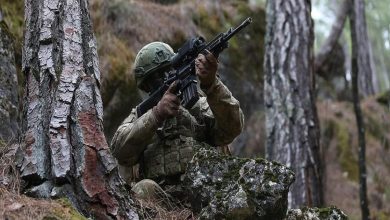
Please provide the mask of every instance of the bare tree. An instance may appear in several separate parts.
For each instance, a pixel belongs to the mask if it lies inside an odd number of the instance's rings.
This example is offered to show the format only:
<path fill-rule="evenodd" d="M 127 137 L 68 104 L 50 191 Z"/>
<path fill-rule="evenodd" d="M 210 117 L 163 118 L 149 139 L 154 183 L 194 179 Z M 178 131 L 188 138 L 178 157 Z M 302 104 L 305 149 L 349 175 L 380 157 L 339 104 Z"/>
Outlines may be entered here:
<path fill-rule="evenodd" d="M 3 20 L 2 15 L 1 8 L 0 11 L 0 123 L 0 141 L 8 142 L 17 136 L 18 128 L 19 128 L 17 119 L 18 117 L 18 91 L 17 74 L 15 66 L 15 58 L 14 54 L 13 41 L 7 26 Z"/>
<path fill-rule="evenodd" d="M 360 0 L 353 0 L 353 8 L 351 11 L 350 20 L 351 18 L 351 34 L 355 41 L 355 46 L 357 63 L 358 67 L 358 78 L 359 94 L 363 96 L 373 95 L 375 92 L 374 87 L 375 89 L 374 83 L 375 85 L 373 74 L 374 74 L 371 61 L 370 52 L 370 48 L 366 22 L 364 1 Z"/>
<path fill-rule="evenodd" d="M 320 70 L 331 53 L 336 45 L 339 38 L 343 30 L 345 21 L 349 13 L 349 11 L 351 7 L 351 0 L 343 0 L 343 1 L 338 10 L 336 17 L 329 35 L 319 50 L 315 57 L 314 69 L 315 73 L 324 72 Z"/>
<path fill-rule="evenodd" d="M 295 208 L 303 205 L 318 206 L 322 204 L 322 194 L 321 173 L 319 155 L 319 127 L 314 95 L 313 52 L 313 22 L 310 15 L 311 11 L 311 2 L 306 0 L 268 0 L 267 5 L 267 28 L 265 62 L 265 95 L 267 142 L 266 155 L 269 159 L 278 161 L 287 165 L 295 172 L 296 179 L 290 190 L 289 197 L 289 208 Z"/>
<path fill-rule="evenodd" d="M 371 80 L 371 76 L 372 72 L 369 51 L 367 32 L 365 19 L 364 2 L 363 0 L 353 0 L 353 10 L 351 10 L 350 18 L 352 46 L 352 87 L 354 108 L 356 117 L 358 131 L 359 155 L 359 159 L 360 203 L 362 214 L 362 219 L 365 220 L 369 219 L 369 212 L 367 194 L 367 189 L 366 176 L 367 176 L 365 160 L 365 129 L 362 112 L 360 106 L 360 100 L 359 95 L 361 91 L 365 95 L 374 93 L 373 92 L 371 81 L 362 81 L 363 79 L 367 80 Z"/>
<path fill-rule="evenodd" d="M 100 76 L 95 38 L 93 34 L 88 9 L 88 0 L 25 0 L 25 15 L 26 27 L 23 51 L 23 63 L 22 70 L 26 77 L 24 101 L 24 142 L 21 147 L 21 153 L 19 160 L 22 178 L 27 182 L 27 193 L 34 196 L 43 197 L 67 197 L 77 209 L 85 215 L 98 219 L 130 219 L 137 218 L 131 200 L 122 180 L 118 176 L 116 162 L 110 153 L 103 131 L 102 119 L 103 115 L 102 103 L 99 89 L 100 85 Z"/>

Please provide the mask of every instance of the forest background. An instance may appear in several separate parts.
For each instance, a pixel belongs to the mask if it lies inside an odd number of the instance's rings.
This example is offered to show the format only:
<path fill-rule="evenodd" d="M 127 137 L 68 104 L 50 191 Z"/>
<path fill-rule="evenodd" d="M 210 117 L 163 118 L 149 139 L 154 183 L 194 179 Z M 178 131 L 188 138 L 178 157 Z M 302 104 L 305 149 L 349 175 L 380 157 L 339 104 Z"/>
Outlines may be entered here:
<path fill-rule="evenodd" d="M 263 68 L 266 25 L 265 1 L 260 0 L 222 1 L 201 0 L 193 1 L 141 1 L 119 0 L 109 1 L 89 0 L 93 27 L 97 40 L 102 80 L 101 90 L 104 110 L 104 129 L 108 142 L 118 126 L 134 106 L 142 99 L 137 91 L 131 70 L 136 53 L 145 44 L 157 40 L 166 42 L 176 49 L 189 37 L 195 35 L 203 35 L 209 40 L 216 34 L 237 24 L 250 15 L 254 21 L 243 34 L 232 39 L 229 49 L 221 55 L 219 72 L 224 82 L 240 102 L 246 118 L 245 130 L 231 145 L 234 155 L 246 157 L 265 157 L 265 143 L 264 74 Z M 321 159 L 324 170 L 324 199 L 326 205 L 334 205 L 345 211 L 351 219 L 360 219 L 358 171 L 358 138 L 352 102 L 351 85 L 351 35 L 349 22 L 345 22 L 344 28 L 336 46 L 323 68 L 317 71 L 316 88 L 317 107 L 321 132 Z M 390 129 L 390 61 L 390 13 L 390 6 L 386 0 L 366 0 L 366 18 L 375 79 L 375 94 L 362 98 L 362 107 L 366 126 L 368 199 L 372 216 L 377 219 L 386 219 L 390 218 Z M 19 108 L 22 108 L 24 84 L 24 76 L 21 71 L 24 21 L 24 2 L 20 0 L 1 0 L 0 7 L 4 21 L 13 37 L 18 83 Z M 331 30 L 342 2 L 338 0 L 323 1 L 312 0 L 312 13 L 315 35 L 315 55 L 320 51 Z M 7 151 L 2 148 L 2 156 Z"/>

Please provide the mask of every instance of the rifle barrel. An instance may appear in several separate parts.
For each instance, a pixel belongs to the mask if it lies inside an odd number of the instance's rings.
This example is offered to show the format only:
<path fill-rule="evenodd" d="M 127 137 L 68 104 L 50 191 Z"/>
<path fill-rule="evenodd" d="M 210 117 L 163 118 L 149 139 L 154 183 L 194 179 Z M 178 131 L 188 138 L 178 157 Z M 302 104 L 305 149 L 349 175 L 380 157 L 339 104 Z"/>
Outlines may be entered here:
<path fill-rule="evenodd" d="M 249 17 L 247 19 L 243 21 L 240 25 L 233 30 L 226 36 L 226 40 L 228 40 L 238 32 L 242 30 L 244 28 L 251 23 L 252 23 L 252 19 L 253 18 Z"/>

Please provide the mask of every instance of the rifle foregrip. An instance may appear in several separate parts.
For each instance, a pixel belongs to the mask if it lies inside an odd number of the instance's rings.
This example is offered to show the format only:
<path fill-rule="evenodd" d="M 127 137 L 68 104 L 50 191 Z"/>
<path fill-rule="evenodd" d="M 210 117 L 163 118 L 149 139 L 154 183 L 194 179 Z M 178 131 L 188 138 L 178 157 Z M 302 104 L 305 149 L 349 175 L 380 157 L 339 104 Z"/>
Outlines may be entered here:
<path fill-rule="evenodd" d="M 150 109 L 153 108 L 156 104 L 157 106 L 158 100 L 148 99 L 144 101 L 137 106 L 136 107 L 137 116 L 140 117 L 144 114 Z"/>

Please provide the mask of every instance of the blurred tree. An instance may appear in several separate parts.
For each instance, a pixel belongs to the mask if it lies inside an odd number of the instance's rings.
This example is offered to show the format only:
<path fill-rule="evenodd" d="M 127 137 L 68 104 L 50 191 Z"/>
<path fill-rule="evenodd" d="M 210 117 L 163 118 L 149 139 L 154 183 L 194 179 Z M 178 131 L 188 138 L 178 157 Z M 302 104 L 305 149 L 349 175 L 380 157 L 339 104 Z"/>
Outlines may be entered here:
<path fill-rule="evenodd" d="M 359 90 L 360 95 L 366 96 L 375 94 L 374 85 L 373 71 L 370 54 L 371 49 L 368 37 L 366 23 L 364 1 L 358 0 L 353 2 L 353 9 L 351 15 L 351 33 L 353 47 L 355 50 L 355 58 L 358 59 L 357 64 L 359 66 L 356 70 L 358 71 L 358 82 Z M 354 44 L 354 38 L 356 41 Z"/>
<path fill-rule="evenodd" d="M 361 89 L 365 95 L 372 93 L 373 89 L 370 84 L 371 83 L 370 79 L 372 70 L 369 54 L 369 45 L 367 32 L 365 18 L 365 8 L 363 0 L 353 0 L 353 10 L 351 10 L 350 19 L 352 46 L 352 79 L 353 101 L 357 124 L 359 145 L 359 161 L 360 203 L 362 214 L 362 219 L 365 220 L 369 219 L 369 213 L 367 195 L 366 171 L 365 154 L 365 129 L 362 112 L 360 106 L 359 94 Z M 362 78 L 364 78 L 369 81 L 361 82 Z"/>
<path fill-rule="evenodd" d="M 15 65 L 15 59 L 13 43 L 13 39 L 10 33 L 6 24 L 3 20 L 2 12 L 0 8 L 0 123 L 0 148 L 3 142 L 9 142 L 12 138 L 16 138 L 19 127 L 17 117 L 18 119 L 18 90 L 16 89 L 18 84 L 17 79 L 17 75 Z"/>
<path fill-rule="evenodd" d="M 390 59 L 390 30 L 389 21 L 390 23 L 389 2 L 386 0 L 366 0 L 366 12 L 367 30 L 368 34 L 372 47 L 373 63 L 372 63 L 375 68 L 378 79 L 378 86 L 381 92 L 390 89 L 390 62 L 386 62 Z"/>
<path fill-rule="evenodd" d="M 351 6 L 351 0 L 343 0 L 342 4 L 341 4 L 337 13 L 335 21 L 334 21 L 329 35 L 321 46 L 321 47 L 315 57 L 315 64 L 314 62 L 315 73 L 321 73 L 326 74 L 326 72 L 321 70 L 326 60 L 330 58 L 330 55 L 337 43 L 343 30 L 345 21 L 348 15 L 349 10 Z"/>
<path fill-rule="evenodd" d="M 296 180 L 291 187 L 289 194 L 289 208 L 296 208 L 304 205 L 315 206 L 320 206 L 323 200 L 319 151 L 319 129 L 317 111 L 315 106 L 314 89 L 313 58 L 313 23 L 311 17 L 311 2 L 306 0 L 268 0 L 267 5 L 267 28 L 265 62 L 265 97 L 267 137 L 266 156 L 270 159 L 278 161 L 287 165 L 295 172 Z"/>
<path fill-rule="evenodd" d="M 27 194 L 38 197 L 67 197 L 78 210 L 85 215 L 97 219 L 131 219 L 137 216 L 132 205 L 132 201 L 117 171 L 117 164 L 111 155 L 103 132 L 102 117 L 102 101 L 100 95 L 100 76 L 95 38 L 92 29 L 86 0 L 59 0 L 55 1 L 43 0 L 27 0 L 25 4 L 25 11 L 26 23 L 22 71 L 26 75 L 23 134 L 25 134 L 18 160 L 20 166 L 22 178 L 27 182 Z"/>

